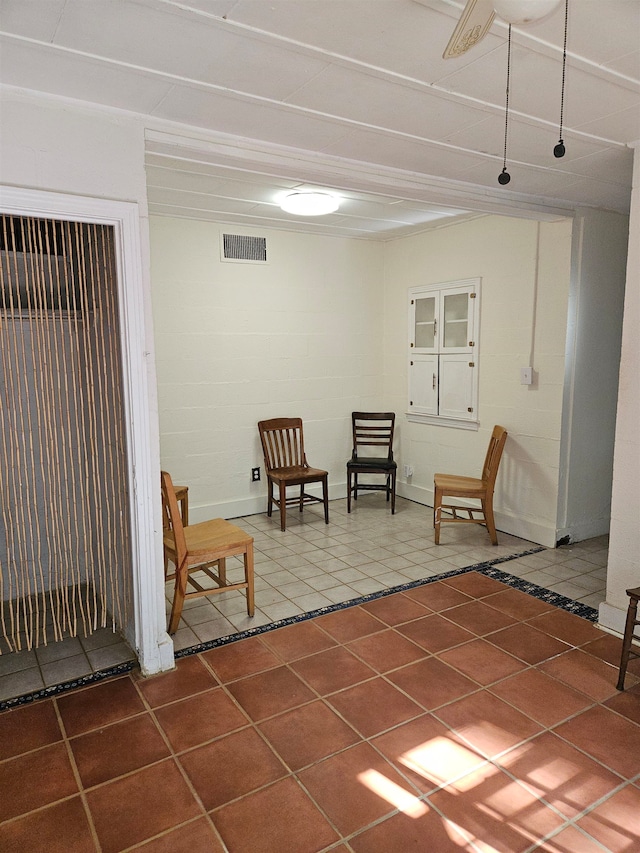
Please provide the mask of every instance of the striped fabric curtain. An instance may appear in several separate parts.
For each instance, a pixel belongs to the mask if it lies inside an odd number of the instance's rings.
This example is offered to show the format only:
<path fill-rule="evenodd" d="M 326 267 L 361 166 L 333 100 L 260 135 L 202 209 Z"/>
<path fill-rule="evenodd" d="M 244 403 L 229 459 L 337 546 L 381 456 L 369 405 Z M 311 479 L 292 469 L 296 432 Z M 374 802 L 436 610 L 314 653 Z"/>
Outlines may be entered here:
<path fill-rule="evenodd" d="M 2 605 L 1 631 L 9 651 L 27 649 L 109 625 L 115 630 L 127 624 L 131 602 L 131 560 L 128 482 L 113 228 L 107 226 L 2 215 L 0 225 L 0 593 Z"/>

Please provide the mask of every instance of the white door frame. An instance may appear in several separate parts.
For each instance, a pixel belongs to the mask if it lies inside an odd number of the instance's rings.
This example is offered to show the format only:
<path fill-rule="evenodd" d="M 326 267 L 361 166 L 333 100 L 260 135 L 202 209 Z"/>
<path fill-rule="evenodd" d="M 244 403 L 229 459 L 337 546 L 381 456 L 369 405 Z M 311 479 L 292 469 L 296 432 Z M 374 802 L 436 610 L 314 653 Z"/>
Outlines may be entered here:
<path fill-rule="evenodd" d="M 160 459 L 150 295 L 146 286 L 142 258 L 141 223 L 138 204 L 1 185 L 0 190 L 0 212 L 7 215 L 52 218 L 109 225 L 114 227 L 116 256 L 126 433 L 127 437 L 134 609 L 133 623 L 123 626 L 127 640 L 136 651 L 143 675 L 149 675 L 175 667 L 173 643 L 166 631 L 159 482 Z"/>

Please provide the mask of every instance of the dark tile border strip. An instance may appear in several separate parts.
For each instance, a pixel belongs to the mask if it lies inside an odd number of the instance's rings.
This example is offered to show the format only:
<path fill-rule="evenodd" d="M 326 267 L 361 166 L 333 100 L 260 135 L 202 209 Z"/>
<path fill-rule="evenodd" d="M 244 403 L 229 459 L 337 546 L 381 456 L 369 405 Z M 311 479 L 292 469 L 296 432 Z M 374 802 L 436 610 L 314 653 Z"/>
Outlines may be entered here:
<path fill-rule="evenodd" d="M 442 580 L 475 571 L 495 579 L 560 608 L 593 622 L 597 620 L 598 613 L 596 609 L 580 603 L 547 589 L 495 568 L 499 564 L 547 550 L 541 546 L 515 554 L 480 563 L 467 567 L 453 570 L 378 591 L 339 603 L 330 605 L 230 635 L 192 646 L 176 652 L 175 658 L 179 659 L 241 640 L 312 619 L 325 614 L 345 609 Z"/>
<path fill-rule="evenodd" d="M 432 583 L 475 571 L 564 610 L 592 622 L 597 621 L 598 613 L 596 609 L 573 600 L 497 568 L 501 564 L 546 550 L 542 545 L 522 552 L 469 566 L 399 585 L 304 613 L 289 617 L 189 647 L 175 653 L 176 660 L 291 625 L 306 621 L 328 613 L 345 609 Z M 29 694 L 0 702 L 0 711 L 6 710 L 56 695 L 132 671 L 137 665 L 137 661 L 131 661 L 57 685 L 51 686 Z"/>
<path fill-rule="evenodd" d="M 6 710 L 42 699 L 49 698 L 68 691 L 102 681 L 131 671 L 138 666 L 137 660 L 133 660 L 68 681 L 56 685 L 52 685 L 22 696 L 0 701 L 0 712 Z"/>

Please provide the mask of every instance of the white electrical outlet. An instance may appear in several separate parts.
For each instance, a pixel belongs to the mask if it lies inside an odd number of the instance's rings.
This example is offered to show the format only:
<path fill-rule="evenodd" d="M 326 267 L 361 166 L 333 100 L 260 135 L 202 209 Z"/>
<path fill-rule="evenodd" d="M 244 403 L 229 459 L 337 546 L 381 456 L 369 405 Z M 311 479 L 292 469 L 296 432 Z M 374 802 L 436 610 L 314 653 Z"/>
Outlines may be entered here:
<path fill-rule="evenodd" d="M 403 469 L 405 478 L 408 478 L 412 476 L 414 472 L 414 470 L 413 466 L 409 465 L 404 465 Z"/>
<path fill-rule="evenodd" d="M 533 369 L 530 367 L 524 367 L 520 369 L 520 383 L 523 385 L 529 385 L 533 384 Z"/>

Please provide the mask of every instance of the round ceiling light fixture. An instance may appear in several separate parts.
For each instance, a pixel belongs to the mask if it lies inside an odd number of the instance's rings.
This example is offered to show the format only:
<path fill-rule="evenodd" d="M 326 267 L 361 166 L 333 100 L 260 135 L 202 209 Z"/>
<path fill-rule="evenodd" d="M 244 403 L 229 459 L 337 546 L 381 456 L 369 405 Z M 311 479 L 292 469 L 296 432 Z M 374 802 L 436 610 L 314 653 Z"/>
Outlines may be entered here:
<path fill-rule="evenodd" d="M 339 207 L 340 202 L 339 198 L 329 193 L 317 191 L 296 191 L 288 193 L 281 201 L 280 204 L 281 209 L 292 214 L 302 216 L 317 216 L 324 215 L 335 212 Z"/>
<path fill-rule="evenodd" d="M 539 21 L 550 15 L 559 7 L 562 0 L 493 0 L 494 9 L 496 13 L 500 18 L 508 23 L 515 25 L 523 25 Z"/>

